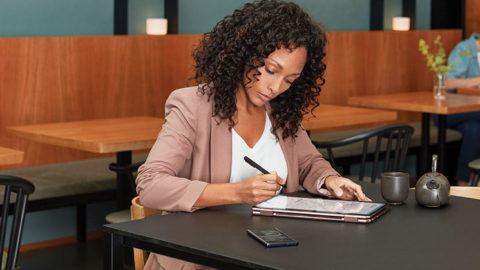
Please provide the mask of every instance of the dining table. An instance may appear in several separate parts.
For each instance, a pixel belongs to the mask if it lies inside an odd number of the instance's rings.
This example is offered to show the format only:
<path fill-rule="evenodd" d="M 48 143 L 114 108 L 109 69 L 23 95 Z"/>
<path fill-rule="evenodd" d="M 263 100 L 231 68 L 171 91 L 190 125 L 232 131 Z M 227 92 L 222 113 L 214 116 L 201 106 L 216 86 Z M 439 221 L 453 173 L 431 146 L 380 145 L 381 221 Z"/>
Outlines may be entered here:
<path fill-rule="evenodd" d="M 163 117 L 138 116 L 134 117 L 121 117 L 117 118 L 84 120 L 16 126 L 7 127 L 8 132 L 22 138 L 38 142 L 101 154 L 116 153 L 116 161 L 118 166 L 126 166 L 132 163 L 132 151 L 150 149 L 156 140 L 164 121 Z M 322 104 L 314 111 L 316 116 L 307 115 L 302 123 L 305 129 L 310 130 L 346 127 L 361 124 L 369 124 L 397 120 L 397 113 L 385 110 L 357 108 L 351 106 Z M 125 174 L 117 173 L 117 209 L 123 209 L 129 206 L 127 199 L 128 179 Z"/>
<path fill-rule="evenodd" d="M 23 162 L 24 154 L 24 152 L 22 151 L 4 147 L 0 147 L 0 166 L 3 165 L 10 165 L 17 164 Z"/>
<path fill-rule="evenodd" d="M 204 208 L 192 213 L 177 212 L 166 215 L 157 214 L 141 219 L 104 226 L 104 269 L 122 269 L 125 247 L 132 247 L 219 269 L 399 269 L 479 269 L 478 251 L 480 215 L 476 214 L 480 206 L 480 201 L 464 197 L 450 196 L 448 204 L 442 207 L 430 208 L 419 205 L 415 198 L 415 190 L 409 190 L 407 199 L 400 205 L 388 205 L 389 211 L 370 224 L 364 224 L 306 219 L 287 218 L 279 216 L 262 216 L 252 215 L 252 205 L 244 204 L 228 205 Z M 296 246 L 267 248 L 246 233 L 248 229 L 267 229 L 275 227 L 300 243 Z M 380 185 L 363 181 L 358 183 L 374 202 L 383 202 Z"/>
<path fill-rule="evenodd" d="M 153 145 L 163 125 L 164 119 L 159 117 L 141 116 L 125 117 L 103 119 L 97 119 L 78 121 L 73 121 L 39 124 L 16 126 L 7 127 L 7 131 L 16 136 L 33 141 L 94 153 L 105 154 L 116 153 L 116 162 L 118 166 L 126 166 L 132 163 L 132 151 L 150 149 Z M 129 201 L 125 199 L 128 193 L 128 176 L 122 173 L 117 173 L 117 209 L 123 209 L 129 207 Z"/>
<path fill-rule="evenodd" d="M 447 115 L 476 111 L 480 111 L 480 96 L 476 96 L 459 94 L 446 94 L 446 99 L 435 99 L 432 92 L 426 91 L 421 91 L 415 92 L 408 92 L 392 93 L 362 96 L 354 96 L 348 98 L 348 104 L 358 106 L 380 109 L 415 112 L 422 112 L 422 119 L 420 167 L 420 174 L 429 171 L 430 160 L 428 151 L 429 141 L 431 115 L 438 115 L 438 171 L 443 173 L 445 168 L 445 153 L 446 131 L 446 119 Z"/>
<path fill-rule="evenodd" d="M 325 104 L 320 104 L 314 111 L 314 115 L 310 114 L 307 114 L 302 122 L 303 127 L 308 131 L 315 130 L 341 128 L 365 124 L 378 124 L 378 123 L 395 121 L 397 118 L 397 112 L 387 110 L 371 109 L 343 105 Z"/>
<path fill-rule="evenodd" d="M 466 88 L 458 88 L 457 91 L 458 94 L 471 95 L 480 95 L 480 88 L 478 87 L 470 87 Z"/>

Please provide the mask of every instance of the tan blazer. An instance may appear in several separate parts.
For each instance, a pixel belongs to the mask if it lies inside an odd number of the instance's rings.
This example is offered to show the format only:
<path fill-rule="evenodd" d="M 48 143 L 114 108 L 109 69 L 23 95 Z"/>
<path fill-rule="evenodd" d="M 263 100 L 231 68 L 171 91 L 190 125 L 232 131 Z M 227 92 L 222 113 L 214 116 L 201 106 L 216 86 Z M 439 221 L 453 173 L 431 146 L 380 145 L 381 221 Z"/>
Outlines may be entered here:
<path fill-rule="evenodd" d="M 193 205 L 199 197 L 208 183 L 228 183 L 230 178 L 232 154 L 232 134 L 228 127 L 227 121 L 221 121 L 216 117 L 212 117 L 213 99 L 209 102 L 206 95 L 200 95 L 196 86 L 175 90 L 167 99 L 165 111 L 165 123 L 144 165 L 139 168 L 139 173 L 136 180 L 137 190 L 142 205 L 156 209 L 170 211 L 185 211 L 190 212 L 194 210 Z M 294 140 L 290 138 L 285 140 L 281 139 L 281 131 L 276 132 L 287 163 L 288 171 L 286 192 L 297 192 L 300 184 L 309 192 L 314 194 L 329 195 L 326 189 L 321 188 L 326 177 L 338 174 L 314 147 L 305 131 L 302 129 L 297 132 L 298 137 Z"/>
<path fill-rule="evenodd" d="M 227 121 L 221 121 L 216 117 L 212 117 L 213 99 L 209 101 L 206 95 L 201 95 L 196 86 L 175 90 L 167 100 L 165 110 L 165 123 L 144 165 L 140 167 L 136 182 L 141 204 L 151 208 L 169 211 L 185 211 L 190 212 L 196 210 L 193 206 L 208 183 L 228 183 L 230 178 L 232 154 L 232 134 L 228 127 Z M 311 193 L 329 196 L 329 192 L 322 187 L 324 180 L 327 176 L 338 174 L 315 148 L 304 130 L 298 130 L 298 136 L 294 141 L 290 138 L 286 140 L 281 139 L 281 130 L 276 133 L 287 163 L 288 171 L 286 192 L 297 192 L 300 184 Z M 199 266 L 171 258 L 156 255 L 149 258 L 145 269 L 198 269 Z"/>

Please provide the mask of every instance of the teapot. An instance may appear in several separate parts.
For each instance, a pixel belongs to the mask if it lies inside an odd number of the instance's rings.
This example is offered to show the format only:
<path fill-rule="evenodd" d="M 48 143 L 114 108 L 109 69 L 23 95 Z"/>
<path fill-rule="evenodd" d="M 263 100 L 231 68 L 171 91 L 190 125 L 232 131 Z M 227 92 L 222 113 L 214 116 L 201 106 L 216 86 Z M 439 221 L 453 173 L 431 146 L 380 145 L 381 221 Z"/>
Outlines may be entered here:
<path fill-rule="evenodd" d="M 442 174 L 436 171 L 437 169 L 437 162 L 438 156 L 433 154 L 432 159 L 432 172 L 428 172 L 421 176 L 416 185 L 415 196 L 417 202 L 421 205 L 428 207 L 438 207 L 444 205 L 448 203 L 449 197 L 450 185 L 448 179 Z"/>

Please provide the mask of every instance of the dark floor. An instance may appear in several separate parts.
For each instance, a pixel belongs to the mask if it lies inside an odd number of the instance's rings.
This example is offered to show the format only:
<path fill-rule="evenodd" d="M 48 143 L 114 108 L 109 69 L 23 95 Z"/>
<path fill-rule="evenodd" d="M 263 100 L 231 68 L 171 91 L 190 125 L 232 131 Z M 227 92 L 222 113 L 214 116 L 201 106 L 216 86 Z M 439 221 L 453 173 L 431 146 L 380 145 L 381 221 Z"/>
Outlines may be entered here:
<path fill-rule="evenodd" d="M 80 270 L 103 269 L 103 258 L 104 254 L 103 247 L 103 238 L 88 240 L 86 243 L 75 243 L 31 251 L 21 253 L 19 256 L 19 263 L 22 270 L 54 270 L 59 269 Z"/>

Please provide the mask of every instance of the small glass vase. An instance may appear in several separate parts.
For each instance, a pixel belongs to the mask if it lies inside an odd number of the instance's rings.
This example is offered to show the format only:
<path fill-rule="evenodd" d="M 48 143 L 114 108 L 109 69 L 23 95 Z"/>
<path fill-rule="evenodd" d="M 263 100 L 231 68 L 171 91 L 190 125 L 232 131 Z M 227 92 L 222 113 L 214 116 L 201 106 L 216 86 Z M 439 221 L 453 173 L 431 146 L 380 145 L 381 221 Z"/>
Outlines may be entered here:
<path fill-rule="evenodd" d="M 443 74 L 439 73 L 437 73 L 434 75 L 434 79 L 433 94 L 434 98 L 438 100 L 442 100 L 446 99 L 446 90 L 444 82 L 445 78 Z"/>

